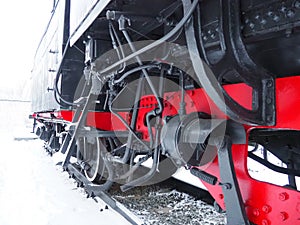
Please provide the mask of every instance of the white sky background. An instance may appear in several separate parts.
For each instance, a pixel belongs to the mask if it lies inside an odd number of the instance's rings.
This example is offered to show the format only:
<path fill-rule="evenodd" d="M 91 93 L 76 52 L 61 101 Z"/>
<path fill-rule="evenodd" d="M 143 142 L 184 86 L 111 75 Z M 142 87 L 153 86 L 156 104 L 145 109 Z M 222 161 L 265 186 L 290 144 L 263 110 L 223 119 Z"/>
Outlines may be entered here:
<path fill-rule="evenodd" d="M 10 92 L 16 92 L 16 89 L 23 89 L 23 91 L 28 92 L 24 89 L 30 89 L 30 73 L 33 66 L 33 62 L 35 51 L 50 18 L 53 4 L 53 0 L 16 0 L 12 1 L 8 0 L 3 0 L 0 4 L 0 45 L 1 43 L 0 52 L 1 68 L 0 91 L 0 99 L 1 97 L 1 93 Z"/>

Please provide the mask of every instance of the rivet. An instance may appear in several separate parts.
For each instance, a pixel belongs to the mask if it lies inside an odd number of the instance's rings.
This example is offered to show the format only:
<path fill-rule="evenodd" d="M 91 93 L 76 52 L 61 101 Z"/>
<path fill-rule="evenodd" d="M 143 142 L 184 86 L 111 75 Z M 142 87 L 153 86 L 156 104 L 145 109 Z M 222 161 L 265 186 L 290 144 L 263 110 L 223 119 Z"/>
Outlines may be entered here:
<path fill-rule="evenodd" d="M 255 208 L 255 210 L 254 208 L 252 212 L 254 216 L 258 217 L 260 214 L 260 213 L 259 209 Z"/>
<path fill-rule="evenodd" d="M 266 101 L 267 104 L 271 104 L 272 100 L 271 98 L 267 98 Z"/>
<path fill-rule="evenodd" d="M 294 4 L 294 5 L 298 10 L 300 7 L 300 1 L 296 1 Z"/>
<path fill-rule="evenodd" d="M 269 221 L 265 219 L 263 219 L 261 223 L 263 225 L 270 225 Z"/>
<path fill-rule="evenodd" d="M 285 212 L 280 212 L 279 217 L 278 215 L 279 220 L 284 221 L 288 219 L 288 214 Z"/>
<path fill-rule="evenodd" d="M 208 40 L 207 36 L 203 36 L 203 40 L 206 41 Z"/>
<path fill-rule="evenodd" d="M 270 17 L 272 17 L 274 15 L 273 11 L 269 11 L 268 13 L 267 11 L 267 15 Z"/>
<path fill-rule="evenodd" d="M 269 88 L 273 86 L 273 82 L 269 80 L 269 82 L 268 80 L 266 85 L 268 86 L 266 87 L 270 87 Z"/>
<path fill-rule="evenodd" d="M 271 211 L 271 207 L 269 205 L 265 205 L 262 207 L 262 211 L 265 213 L 270 213 Z"/>
<path fill-rule="evenodd" d="M 228 190 L 232 189 L 232 185 L 229 183 L 227 183 L 224 185 L 226 187 L 224 188 Z"/>
<path fill-rule="evenodd" d="M 264 25 L 267 23 L 266 19 L 262 18 L 260 22 L 263 26 Z"/>
<path fill-rule="evenodd" d="M 291 18 L 295 16 L 295 11 L 291 9 L 287 11 L 286 16 L 289 18 Z"/>
<path fill-rule="evenodd" d="M 251 22 L 249 25 L 249 26 L 252 30 L 253 28 L 254 30 L 255 24 Z"/>
<path fill-rule="evenodd" d="M 280 17 L 278 15 L 274 15 L 273 17 L 273 21 L 278 22 L 280 21 Z"/>
<path fill-rule="evenodd" d="M 286 6 L 282 6 L 280 9 L 281 12 L 285 13 L 287 9 L 287 7 Z"/>
<path fill-rule="evenodd" d="M 279 194 L 279 199 L 282 201 L 286 201 L 289 197 L 289 195 L 285 192 L 283 192 Z"/>

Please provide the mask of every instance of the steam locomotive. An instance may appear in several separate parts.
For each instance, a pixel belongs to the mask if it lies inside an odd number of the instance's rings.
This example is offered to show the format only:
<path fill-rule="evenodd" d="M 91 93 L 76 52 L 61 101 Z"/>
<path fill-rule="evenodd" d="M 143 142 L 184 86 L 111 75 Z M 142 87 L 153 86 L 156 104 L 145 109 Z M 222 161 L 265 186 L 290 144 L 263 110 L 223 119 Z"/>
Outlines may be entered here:
<path fill-rule="evenodd" d="M 45 147 L 50 153 L 61 152 L 66 156 L 61 166 L 82 180 L 86 188 L 94 193 L 109 189 L 113 182 L 120 183 L 123 191 L 139 186 L 161 181 L 171 176 L 179 168 L 184 167 L 201 180 L 218 204 L 227 212 L 227 224 L 298 224 L 300 219 L 300 197 L 296 181 L 300 174 L 300 15 L 300 0 L 294 0 L 142 0 L 55 0 L 51 18 L 37 50 L 32 73 L 33 88 L 32 111 L 35 132 L 46 143 Z M 254 179 L 249 175 L 247 162 L 249 158 L 272 170 L 287 176 L 289 182 L 282 186 Z M 270 153 L 281 161 L 280 165 L 272 163 L 269 158 Z M 148 170 L 140 169 L 145 162 L 152 164 Z"/>

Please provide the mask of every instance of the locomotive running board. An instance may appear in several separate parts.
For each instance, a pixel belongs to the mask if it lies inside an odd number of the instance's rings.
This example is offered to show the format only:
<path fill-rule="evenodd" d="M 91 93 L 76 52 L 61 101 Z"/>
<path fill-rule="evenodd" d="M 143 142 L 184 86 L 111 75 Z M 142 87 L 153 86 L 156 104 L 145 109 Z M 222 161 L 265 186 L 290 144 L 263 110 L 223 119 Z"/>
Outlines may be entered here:
<path fill-rule="evenodd" d="M 82 182 L 84 188 L 88 195 L 89 196 L 95 198 L 93 197 L 98 197 L 102 200 L 110 207 L 118 213 L 129 222 L 133 225 L 141 225 L 143 224 L 133 213 L 120 203 L 114 199 L 105 192 L 100 189 L 99 186 L 94 184 L 86 179 L 86 177 L 82 174 L 78 168 L 72 164 L 68 164 L 67 166 L 67 170 L 70 175 L 71 176 L 80 182 Z"/>

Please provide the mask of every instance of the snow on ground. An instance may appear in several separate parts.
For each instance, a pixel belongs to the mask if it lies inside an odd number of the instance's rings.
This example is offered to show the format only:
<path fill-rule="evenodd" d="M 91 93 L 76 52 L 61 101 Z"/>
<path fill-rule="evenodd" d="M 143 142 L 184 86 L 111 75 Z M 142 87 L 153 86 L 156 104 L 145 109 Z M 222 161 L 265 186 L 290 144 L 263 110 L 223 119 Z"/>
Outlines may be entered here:
<path fill-rule="evenodd" d="M 116 213 L 110 209 L 100 212 L 100 210 L 105 208 L 105 204 L 101 203 L 97 204 L 93 199 L 87 199 L 82 190 L 74 190 L 76 187 L 73 181 L 69 179 L 67 173 L 62 173 L 60 168 L 55 166 L 46 154 L 41 150 L 42 142 L 38 140 L 32 141 L 20 141 L 6 140 L 5 148 L 1 150 L 0 167 L 0 225 L 31 225 L 35 224 L 44 225 L 56 225 L 67 224 L 78 225 L 87 224 L 91 225 L 98 224 L 129 224 Z"/>
<path fill-rule="evenodd" d="M 42 148 L 43 144 L 40 140 L 16 141 L 13 137 L 30 137 L 30 133 L 29 122 L 25 122 L 29 112 L 29 105 L 20 104 L 8 102 L 0 102 L 0 116 L 1 120 L 0 133 L 0 143 L 1 141 L 0 156 L 0 225 L 63 225 L 81 225 L 85 224 L 92 225 L 118 224 L 123 225 L 129 224 L 127 221 L 114 211 L 110 209 L 105 209 L 105 202 L 96 203 L 93 199 L 87 198 L 82 189 L 77 189 L 73 181 L 69 179 L 67 173 L 61 171 L 61 168 L 56 166 Z"/>

